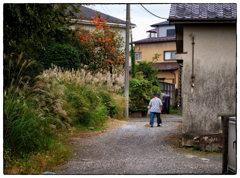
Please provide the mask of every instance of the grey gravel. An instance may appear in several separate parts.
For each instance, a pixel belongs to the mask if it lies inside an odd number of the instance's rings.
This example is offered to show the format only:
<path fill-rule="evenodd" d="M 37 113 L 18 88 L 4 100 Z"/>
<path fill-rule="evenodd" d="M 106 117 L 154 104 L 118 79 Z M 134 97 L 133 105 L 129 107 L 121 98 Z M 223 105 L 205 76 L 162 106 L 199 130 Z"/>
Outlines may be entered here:
<path fill-rule="evenodd" d="M 156 127 L 156 122 L 153 128 L 144 126 L 149 122 L 128 122 L 121 127 L 91 138 L 81 139 L 77 142 L 76 149 L 76 156 L 66 164 L 60 167 L 56 173 L 59 174 L 79 174 L 102 175 L 119 175 L 123 174 L 125 175 L 132 174 L 137 175 L 176 174 L 221 174 L 222 166 L 222 157 L 220 154 L 207 156 L 194 153 L 181 152 L 177 151 L 164 141 L 164 137 L 169 134 L 176 132 L 175 129 L 179 123 L 175 122 L 163 122 L 163 127 Z"/>

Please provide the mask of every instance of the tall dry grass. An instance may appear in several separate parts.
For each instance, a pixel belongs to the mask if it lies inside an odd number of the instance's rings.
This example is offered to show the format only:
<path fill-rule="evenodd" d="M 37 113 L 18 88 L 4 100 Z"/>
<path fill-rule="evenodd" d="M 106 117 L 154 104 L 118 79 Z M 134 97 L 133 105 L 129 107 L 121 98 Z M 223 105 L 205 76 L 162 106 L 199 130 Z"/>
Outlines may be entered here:
<path fill-rule="evenodd" d="M 47 154 L 48 159 L 43 159 L 39 160 L 40 156 L 33 156 L 38 153 L 42 155 L 48 152 L 51 153 L 58 138 L 63 135 L 59 131 L 64 130 L 72 132 L 76 129 L 75 125 L 94 126 L 101 126 L 108 118 L 112 117 L 120 119 L 124 119 L 125 100 L 121 93 L 123 85 L 116 76 L 111 77 L 110 74 L 103 74 L 99 73 L 94 75 L 84 69 L 80 70 L 63 70 L 56 66 L 50 69 L 44 71 L 31 82 L 29 76 L 23 76 L 22 71 L 27 70 L 28 67 L 34 64 L 34 62 L 24 60 L 15 78 L 12 79 L 9 87 L 4 90 L 4 119 L 9 127 L 10 133 L 9 135 L 5 126 L 4 129 L 4 153 L 5 169 L 6 173 L 14 174 L 35 173 L 35 171 L 31 171 L 32 168 L 42 170 L 41 168 L 45 161 L 51 159 L 50 164 L 55 164 L 51 156 Z M 13 147 L 15 147 L 19 160 L 14 159 Z M 18 59 L 19 63 L 23 60 L 21 54 Z M 14 145 L 11 143 L 10 136 L 11 134 Z M 62 154 L 66 154 L 67 150 L 63 150 Z M 31 164 L 37 164 L 41 164 L 32 167 Z M 40 161 L 32 161 L 36 159 Z"/>
<path fill-rule="evenodd" d="M 105 74 L 101 73 L 93 74 L 92 75 L 90 71 L 86 71 L 85 69 L 77 70 L 71 69 L 73 70 L 63 70 L 55 65 L 52 64 L 52 68 L 45 70 L 42 74 L 44 81 L 56 80 L 60 82 L 65 82 L 73 84 L 81 85 L 85 85 L 102 86 L 104 83 L 107 87 L 108 85 L 108 90 L 118 93 L 124 86 L 123 82 L 121 81 L 119 76 L 116 74 L 112 74 L 112 76 L 109 72 Z"/>

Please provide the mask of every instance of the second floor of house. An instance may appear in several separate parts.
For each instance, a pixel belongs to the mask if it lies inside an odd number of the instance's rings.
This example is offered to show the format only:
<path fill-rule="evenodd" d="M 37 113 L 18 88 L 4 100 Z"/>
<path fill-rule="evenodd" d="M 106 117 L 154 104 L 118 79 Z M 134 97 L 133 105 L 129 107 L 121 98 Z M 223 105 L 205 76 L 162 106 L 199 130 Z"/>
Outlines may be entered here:
<path fill-rule="evenodd" d="M 136 41 L 134 41 L 135 49 L 135 61 L 146 61 L 151 62 L 156 53 L 160 55 L 157 62 L 176 62 L 176 55 L 175 57 L 176 49 L 175 24 L 169 24 L 169 22 L 168 21 L 164 21 L 150 26 L 155 28 L 147 31 L 148 35 L 148 37 L 144 39 Z"/>
<path fill-rule="evenodd" d="M 175 36 L 175 25 L 173 24 L 169 24 L 169 21 L 166 21 L 162 22 L 151 25 L 152 28 L 153 26 L 153 29 L 147 31 L 148 35 L 148 38 L 162 37 L 166 37 Z"/>

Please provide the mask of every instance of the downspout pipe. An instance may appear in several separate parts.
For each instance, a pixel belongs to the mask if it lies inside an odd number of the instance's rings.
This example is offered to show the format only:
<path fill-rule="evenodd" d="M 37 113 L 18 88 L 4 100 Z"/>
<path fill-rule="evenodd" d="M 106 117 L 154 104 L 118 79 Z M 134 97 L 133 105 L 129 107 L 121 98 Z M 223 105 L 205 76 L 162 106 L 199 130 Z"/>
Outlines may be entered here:
<path fill-rule="evenodd" d="M 192 71 L 191 82 L 191 86 L 194 87 L 194 81 L 195 77 L 194 72 L 194 43 L 195 45 L 194 39 L 195 35 L 192 35 Z"/>
<path fill-rule="evenodd" d="M 176 73 L 175 75 L 174 71 L 170 71 L 174 76 L 174 84 L 176 84 Z"/>

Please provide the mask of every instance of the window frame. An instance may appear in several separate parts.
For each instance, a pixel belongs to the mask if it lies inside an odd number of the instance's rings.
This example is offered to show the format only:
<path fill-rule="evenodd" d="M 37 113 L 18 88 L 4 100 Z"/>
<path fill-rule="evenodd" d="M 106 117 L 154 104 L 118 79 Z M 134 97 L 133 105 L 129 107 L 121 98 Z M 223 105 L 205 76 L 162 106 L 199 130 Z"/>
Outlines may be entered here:
<path fill-rule="evenodd" d="M 164 51 L 164 57 L 164 61 L 169 61 L 176 60 L 176 55 L 177 51 L 175 50 L 171 50 L 169 51 Z M 166 55 L 165 54 L 167 52 L 171 52 L 171 59 L 166 59 Z M 172 58 L 172 52 L 175 52 L 175 58 Z"/>
<path fill-rule="evenodd" d="M 175 29 L 167 29 L 166 31 L 166 35 L 167 37 L 176 35 Z M 173 32 L 173 35 L 168 35 L 168 31 L 169 33 L 172 32 Z"/>
<path fill-rule="evenodd" d="M 142 61 L 142 52 L 135 52 L 135 61 Z M 136 58 L 136 54 L 138 54 L 139 56 L 138 58 L 141 57 L 140 59 L 137 60 Z M 140 54 L 140 55 L 139 55 Z"/>

